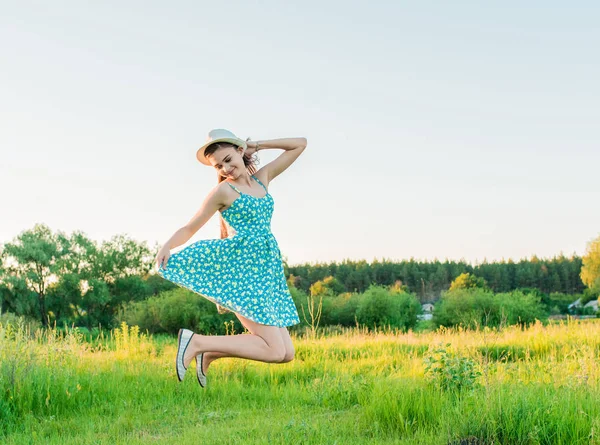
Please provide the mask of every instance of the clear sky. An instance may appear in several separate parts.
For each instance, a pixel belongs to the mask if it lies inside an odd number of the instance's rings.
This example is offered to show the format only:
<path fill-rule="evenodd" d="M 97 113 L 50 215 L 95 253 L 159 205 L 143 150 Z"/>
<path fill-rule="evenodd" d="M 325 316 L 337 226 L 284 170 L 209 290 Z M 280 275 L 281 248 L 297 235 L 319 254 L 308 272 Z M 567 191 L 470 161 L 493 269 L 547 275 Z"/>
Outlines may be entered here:
<path fill-rule="evenodd" d="M 151 245 L 162 244 L 198 210 L 206 194 L 217 183 L 215 171 L 195 161 L 195 152 L 212 128 L 227 128 L 242 138 L 307 137 L 308 147 L 298 160 L 269 186 L 276 203 L 271 227 L 289 264 L 367 259 L 461 259 L 476 262 L 585 252 L 586 243 L 600 234 L 600 26 L 600 5 L 593 1 L 405 2 L 304 1 L 300 2 L 172 2 L 143 1 L 57 2 L 7 2 L 0 13 L 0 185 L 2 192 L 0 242 L 7 242 L 38 222 L 68 233 L 79 229 L 98 242 L 123 233 Z M 219 237 L 217 214 L 188 242 Z M 282 150 L 260 152 L 261 166 L 275 158 Z"/>

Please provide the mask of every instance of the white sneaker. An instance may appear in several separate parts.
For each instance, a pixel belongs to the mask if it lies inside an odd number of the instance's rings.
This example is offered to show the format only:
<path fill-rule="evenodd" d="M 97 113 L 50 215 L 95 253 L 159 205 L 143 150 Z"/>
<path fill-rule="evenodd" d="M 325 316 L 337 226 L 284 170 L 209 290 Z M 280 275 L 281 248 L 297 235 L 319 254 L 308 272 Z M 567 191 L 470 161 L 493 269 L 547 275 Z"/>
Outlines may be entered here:
<path fill-rule="evenodd" d="M 204 354 L 204 352 L 203 352 L 196 356 L 196 368 L 197 378 L 200 385 L 203 389 L 206 385 L 206 375 L 205 375 L 202 367 L 202 363 Z"/>
<path fill-rule="evenodd" d="M 191 330 L 187 329 L 180 329 L 178 333 L 178 349 L 176 359 L 176 370 L 179 381 L 183 381 L 187 369 L 184 365 L 184 361 L 183 360 L 185 352 L 194 334 Z"/>

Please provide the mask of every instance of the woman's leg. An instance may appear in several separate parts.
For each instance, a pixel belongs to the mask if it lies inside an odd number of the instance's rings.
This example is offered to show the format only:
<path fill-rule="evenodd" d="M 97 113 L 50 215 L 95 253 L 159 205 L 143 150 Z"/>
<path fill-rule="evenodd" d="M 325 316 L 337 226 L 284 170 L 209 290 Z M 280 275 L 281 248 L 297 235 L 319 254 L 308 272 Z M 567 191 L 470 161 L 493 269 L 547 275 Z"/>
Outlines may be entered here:
<path fill-rule="evenodd" d="M 286 326 L 279 328 L 281 337 L 282 337 L 286 349 L 286 353 L 281 363 L 286 363 L 292 361 L 295 356 L 295 350 L 292 341 Z"/>
<path fill-rule="evenodd" d="M 231 335 L 209 336 L 195 334 L 192 338 L 184 356 L 184 366 L 188 367 L 193 358 L 200 353 L 208 351 L 226 353 L 231 357 L 236 357 L 271 363 L 281 362 L 286 357 L 286 347 L 283 339 L 280 333 L 280 328 L 276 326 L 263 325 L 250 320 L 236 313 L 236 315 L 252 334 L 245 334 Z"/>
<path fill-rule="evenodd" d="M 286 327 L 280 327 L 279 331 L 282 337 L 286 350 L 286 352 L 283 360 L 277 363 L 285 363 L 289 362 L 294 359 L 295 350 L 291 339 L 288 331 Z M 232 357 L 229 353 L 223 352 L 216 352 L 212 351 L 210 352 L 206 352 L 203 357 L 202 369 L 206 373 L 212 362 L 220 358 L 228 357 Z M 249 330 L 247 325 L 243 324 L 245 319 L 240 319 L 241 323 Z"/>

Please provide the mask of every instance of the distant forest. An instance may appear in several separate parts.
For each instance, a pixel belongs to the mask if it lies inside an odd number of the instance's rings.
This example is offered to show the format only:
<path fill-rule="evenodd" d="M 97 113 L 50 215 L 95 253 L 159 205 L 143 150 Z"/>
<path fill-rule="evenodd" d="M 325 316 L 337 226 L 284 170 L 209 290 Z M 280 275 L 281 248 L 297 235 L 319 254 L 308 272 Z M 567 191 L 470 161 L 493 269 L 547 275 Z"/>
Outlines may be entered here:
<path fill-rule="evenodd" d="M 420 299 L 422 303 L 434 301 L 440 297 L 441 292 L 448 289 L 452 281 L 462 273 L 468 273 L 485 279 L 489 288 L 495 292 L 508 292 L 516 289 L 537 288 L 542 292 L 549 294 L 554 292 L 570 294 L 580 294 L 586 287 L 580 277 L 582 265 L 582 258 L 574 255 L 568 258 L 562 255 L 551 259 L 540 259 L 535 256 L 515 262 L 511 260 L 491 263 L 486 262 L 474 266 L 465 262 L 446 261 L 420 262 L 411 259 L 398 262 L 384 260 L 371 262 L 346 260 L 340 263 L 323 263 L 286 266 L 286 273 L 297 288 L 308 292 L 312 284 L 331 275 L 345 287 L 344 292 L 364 292 L 371 284 L 392 285 L 399 281 Z"/>
<path fill-rule="evenodd" d="M 54 233 L 47 225 L 37 224 L 31 230 L 23 231 L 11 242 L 0 245 L 0 313 L 9 312 L 15 315 L 35 318 L 45 326 L 54 323 L 91 327 L 116 325 L 118 313 L 131 303 L 148 301 L 148 305 L 156 303 L 151 298 L 177 287 L 156 273 L 155 262 L 156 250 L 121 234 L 99 244 L 78 231 L 70 235 L 61 232 Z M 483 285 L 495 293 L 508 293 L 516 290 L 535 289 L 549 296 L 554 293 L 562 295 L 545 299 L 564 303 L 587 289 L 586 285 L 595 290 L 585 298 L 600 294 L 600 238 L 589 246 L 587 256 L 562 256 L 542 260 L 536 256 L 516 262 L 512 260 L 472 265 L 462 261 L 437 261 L 423 262 L 412 259 L 397 262 L 388 260 L 368 262 L 364 260 L 309 264 L 291 265 L 284 261 L 284 272 L 293 292 L 302 304 L 304 296 L 326 290 L 331 295 L 351 294 L 362 295 L 371 285 L 388 286 L 407 291 L 414 296 L 416 303 L 436 302 L 460 274 L 468 274 L 484 281 Z M 345 295 L 339 302 L 341 307 L 345 301 Z M 198 307 L 192 312 L 200 313 Z"/>

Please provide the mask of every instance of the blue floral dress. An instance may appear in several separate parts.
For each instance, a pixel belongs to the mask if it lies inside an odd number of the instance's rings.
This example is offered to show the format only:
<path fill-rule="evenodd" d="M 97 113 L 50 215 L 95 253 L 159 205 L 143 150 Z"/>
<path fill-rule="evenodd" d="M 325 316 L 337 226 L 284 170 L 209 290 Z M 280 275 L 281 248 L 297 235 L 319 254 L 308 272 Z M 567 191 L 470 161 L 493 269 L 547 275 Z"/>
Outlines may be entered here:
<path fill-rule="evenodd" d="M 270 227 L 274 206 L 274 200 L 262 182 L 252 174 L 252 177 L 265 189 L 266 195 L 262 197 L 256 197 L 242 192 L 232 184 L 227 182 L 240 196 L 234 200 L 230 207 L 220 213 L 228 226 L 228 238 L 200 240 L 173 254 L 168 259 L 166 267 L 159 266 L 159 274 L 166 279 L 203 296 L 216 304 L 261 324 L 283 327 L 290 326 L 300 323 L 297 310 L 286 282 L 280 250 Z"/>

